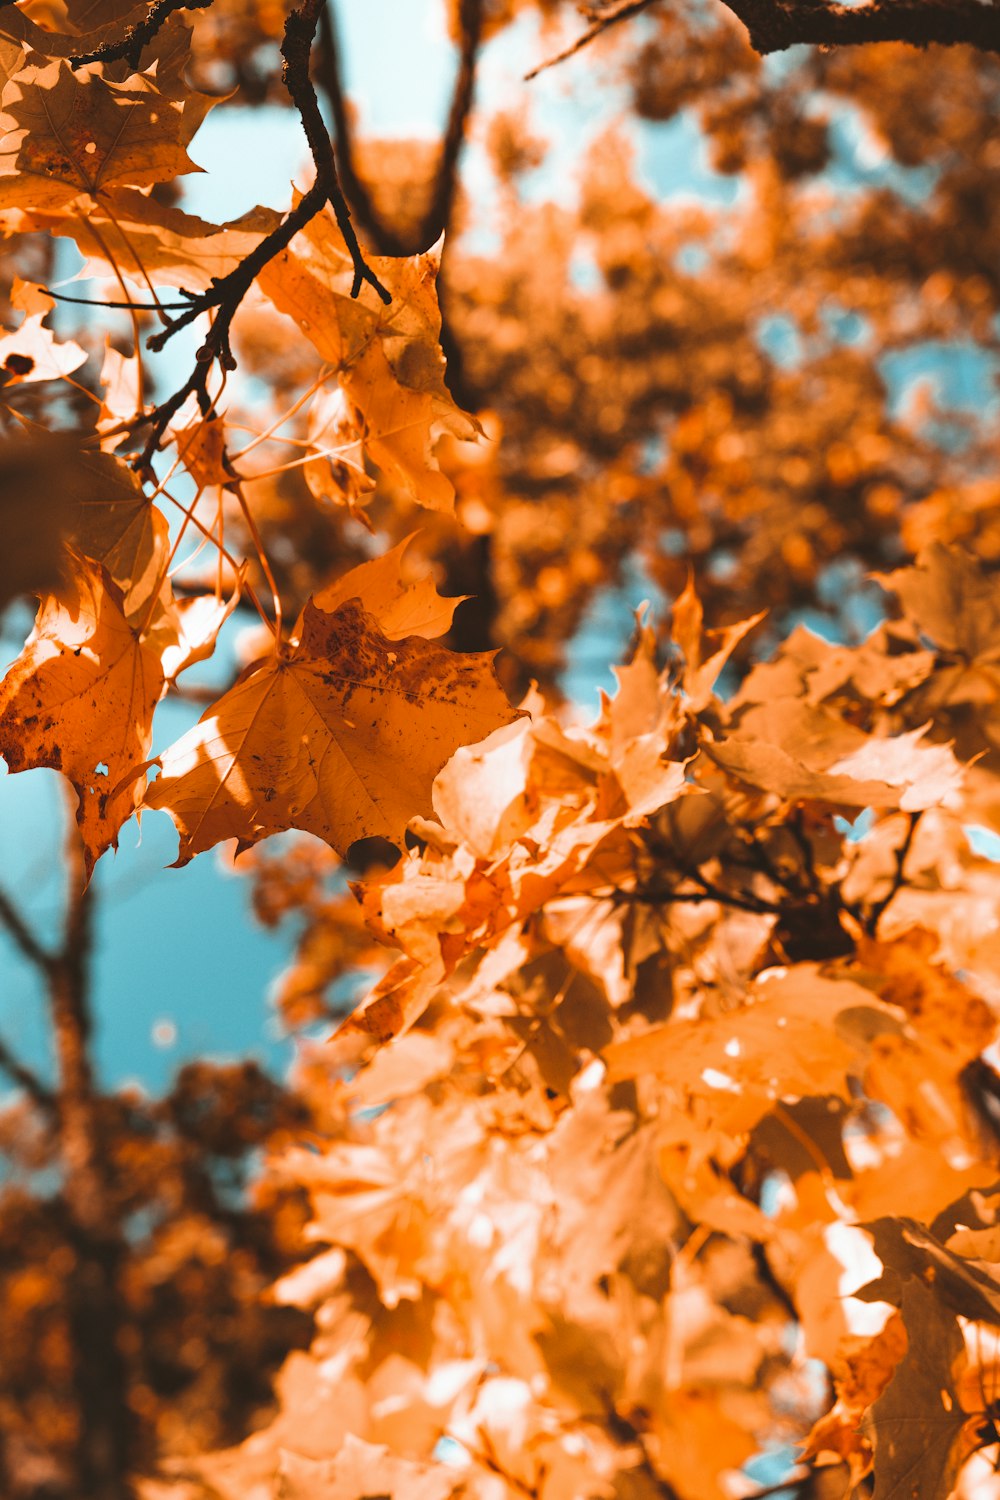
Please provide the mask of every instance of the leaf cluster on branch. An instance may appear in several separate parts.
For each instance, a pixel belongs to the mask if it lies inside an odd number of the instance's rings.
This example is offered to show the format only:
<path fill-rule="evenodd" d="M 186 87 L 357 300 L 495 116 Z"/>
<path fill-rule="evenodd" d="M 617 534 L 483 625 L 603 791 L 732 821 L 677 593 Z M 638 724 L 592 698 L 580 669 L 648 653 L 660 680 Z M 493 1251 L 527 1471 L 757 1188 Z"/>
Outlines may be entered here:
<path fill-rule="evenodd" d="M 389 169 L 417 153 L 359 140 L 326 6 L 123 4 L 0 8 L 0 225 L 4 232 L 0 604 L 37 593 L 35 625 L 0 685 L 0 750 L 11 773 L 55 769 L 75 798 L 69 915 L 61 948 L 46 949 L 11 898 L 0 894 L 0 926 L 48 993 L 59 1070 L 52 1084 L 0 1042 L 0 1067 L 25 1099 L 3 1118 L 4 1146 L 26 1177 L 4 1194 L 0 1292 L 14 1351 L 0 1383 L 0 1473 L 15 1495 L 87 1493 L 89 1500 L 356 1500 L 359 1495 L 481 1500 L 726 1500 L 753 1492 L 753 1460 L 781 1449 L 789 1489 L 820 1497 L 975 1494 L 998 1433 L 993 1363 L 1000 1317 L 997 864 L 974 852 L 969 829 L 1000 830 L 1000 511 L 993 414 L 889 399 L 888 361 L 961 341 L 997 354 L 996 9 L 970 1 L 594 5 L 562 64 L 588 67 L 613 37 L 637 121 L 700 131 L 718 183 L 742 186 L 731 215 L 655 198 L 635 130 L 608 128 L 587 147 L 577 201 L 539 205 L 523 187 L 546 150 L 514 108 L 483 131 L 502 215 L 498 255 L 462 245 L 458 166 L 481 48 L 529 5 L 455 0 L 456 87 L 423 202 L 394 211 Z M 227 843 L 251 876 L 262 922 L 295 921 L 299 949 L 275 996 L 291 1030 L 341 1020 L 330 1042 L 303 1041 L 295 1104 L 253 1070 L 189 1068 L 159 1105 L 98 1089 L 86 977 L 95 871 L 132 815 L 159 811 L 178 827 L 178 864 Z M 225 62 L 246 98 L 286 96 L 301 123 L 307 168 L 284 213 L 258 207 L 222 224 L 186 212 L 180 183 Z M 553 691 L 568 645 L 596 600 L 636 560 L 671 606 L 635 614 L 631 652 L 592 726 L 579 726 Z M 225 1166 L 271 1146 L 258 1208 L 226 1202 Z M 869 131 L 869 179 L 841 181 L 848 103 Z M 273 1365 L 281 1326 L 294 1343 L 265 1412 L 262 1381 L 234 1389 L 242 1361 Z M 157 709 L 168 695 L 204 712 L 154 757 Z M 85 299 L 52 287 L 66 240 L 104 295 Z M 972 43 L 793 54 L 780 74 L 758 56 L 792 44 Z M 270 84 L 233 55 L 233 35 L 283 58 Z M 189 327 L 197 336 L 180 382 L 160 386 Z M 83 302 L 104 308 L 107 338 L 68 320 Z M 228 682 L 207 689 L 200 669 L 213 654 Z M 30 1429 L 48 1421 L 57 1433 L 46 1459 Z"/>

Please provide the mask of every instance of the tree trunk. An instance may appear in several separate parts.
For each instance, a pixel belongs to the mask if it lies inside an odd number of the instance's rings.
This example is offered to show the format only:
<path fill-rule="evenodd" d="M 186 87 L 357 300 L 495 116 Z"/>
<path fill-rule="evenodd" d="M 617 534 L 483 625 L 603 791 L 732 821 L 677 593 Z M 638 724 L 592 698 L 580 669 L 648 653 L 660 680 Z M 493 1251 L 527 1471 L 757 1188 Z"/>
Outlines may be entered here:
<path fill-rule="evenodd" d="M 102 1140 L 100 1112 L 89 1047 L 92 1029 L 88 990 L 93 898 L 85 877 L 74 828 L 70 832 L 68 907 L 63 945 L 49 963 L 49 993 L 57 1067 L 57 1098 L 65 1199 L 74 1233 L 77 1260 L 70 1287 L 70 1316 L 76 1363 L 75 1381 L 80 1425 L 77 1458 L 77 1482 L 82 1500 L 133 1500 L 134 1491 L 129 1478 L 133 1454 L 133 1425 L 128 1400 L 128 1371 L 122 1346 L 123 1318 L 119 1283 L 123 1246 L 113 1204 Z"/>

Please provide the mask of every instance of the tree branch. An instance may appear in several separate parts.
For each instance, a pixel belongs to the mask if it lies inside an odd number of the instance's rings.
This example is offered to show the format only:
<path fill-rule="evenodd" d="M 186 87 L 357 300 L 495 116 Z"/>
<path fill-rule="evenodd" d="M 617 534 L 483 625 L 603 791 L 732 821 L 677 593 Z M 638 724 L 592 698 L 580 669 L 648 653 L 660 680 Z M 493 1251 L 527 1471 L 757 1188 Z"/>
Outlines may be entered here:
<path fill-rule="evenodd" d="M 617 890 L 612 893 L 612 900 L 616 903 L 637 903 L 653 905 L 688 904 L 700 904 L 711 903 L 759 915 L 780 915 L 781 909 L 779 905 L 748 893 L 740 894 L 730 892 L 707 881 L 697 872 L 683 872 L 682 879 L 694 882 L 699 888 L 695 891 L 684 891 L 675 886 L 662 886 L 650 885 L 638 887 L 633 890 Z"/>
<path fill-rule="evenodd" d="M 98 62 L 105 63 L 123 59 L 128 61 L 130 68 L 134 71 L 138 70 L 143 49 L 154 38 L 170 16 L 177 11 L 208 8 L 214 0 L 154 0 L 143 20 L 126 28 L 121 40 L 105 42 L 90 53 L 71 56 L 69 62 L 74 70 L 86 65 Z"/>
<path fill-rule="evenodd" d="M 544 71 L 566 60 L 580 51 L 606 30 L 616 23 L 626 20 L 649 8 L 656 0 L 618 0 L 618 2 L 598 15 L 587 30 L 582 33 L 564 50 L 541 63 L 524 75 L 524 81 L 531 81 Z"/>
<path fill-rule="evenodd" d="M 945 45 L 967 44 L 984 51 L 1000 51 L 1000 8 L 974 0 L 875 0 L 856 6 L 833 3 L 785 3 L 781 0 L 722 0 L 725 5 L 745 24 L 753 48 L 763 55 L 803 43 L 823 46 L 852 45 L 895 41 L 921 47 L 934 43 Z"/>
<path fill-rule="evenodd" d="M 234 270 L 222 278 L 214 278 L 206 292 L 190 296 L 188 309 L 147 340 L 147 348 L 158 353 L 172 336 L 203 313 L 217 309 L 213 323 L 197 355 L 195 369 L 183 387 L 143 419 L 152 429 L 138 467 L 147 468 L 169 421 L 191 395 L 195 396 L 202 414 L 208 416 L 214 404 L 208 393 L 208 376 L 216 362 L 225 372 L 237 368 L 230 341 L 231 322 L 260 271 L 291 242 L 293 236 L 330 203 L 355 268 L 351 296 L 357 298 L 364 283 L 371 284 L 385 305 L 392 297 L 365 261 L 352 224 L 350 212 L 339 183 L 332 148 L 309 75 L 312 44 L 325 0 L 309 0 L 287 16 L 281 50 L 284 61 L 282 79 L 299 113 L 316 169 L 315 182 L 277 228 L 268 234 Z"/>
<path fill-rule="evenodd" d="M 720 0 L 747 28 L 750 44 L 761 56 L 803 44 L 830 46 L 898 42 L 915 46 L 966 44 L 984 52 L 1000 52 L 1000 8 L 983 0 L 874 0 L 854 5 L 812 0 Z M 562 51 L 524 75 L 527 80 L 576 54 L 612 25 L 631 18 L 650 8 L 657 0 L 620 0 L 595 16 L 591 26 Z"/>
<path fill-rule="evenodd" d="M 482 40 L 483 0 L 461 0 L 460 18 L 462 34 L 460 55 L 448 118 L 428 204 L 415 232 L 406 239 L 382 218 L 369 191 L 357 172 L 352 130 L 343 81 L 335 24 L 328 8 L 324 8 L 320 18 L 319 78 L 330 104 L 333 119 L 336 158 L 344 192 L 365 232 L 380 253 L 400 257 L 422 252 L 436 242 L 449 223 L 457 179 L 457 165 L 473 100 L 477 61 Z"/>
<path fill-rule="evenodd" d="M 134 1421 L 128 1401 L 128 1372 L 121 1339 L 125 1317 L 119 1280 L 123 1249 L 105 1150 L 99 1097 L 91 1059 L 92 1018 L 89 1000 L 89 962 L 91 949 L 94 887 L 87 884 L 81 846 L 74 826 L 67 839 L 68 908 L 62 943 L 50 966 L 49 1001 L 57 1065 L 56 1103 L 64 1199 L 72 1223 L 76 1264 L 69 1285 L 69 1318 L 74 1356 L 74 1375 L 80 1422 L 77 1450 L 77 1492 L 91 1500 L 135 1500 L 130 1476 L 134 1461 Z"/>
<path fill-rule="evenodd" d="M 864 926 L 869 936 L 876 937 L 879 920 L 904 884 L 904 866 L 921 816 L 919 812 L 909 814 L 908 826 L 904 838 L 895 852 L 895 867 L 890 887 L 886 895 L 879 901 L 869 908 L 865 916 Z"/>
<path fill-rule="evenodd" d="M 71 296 L 43 285 L 40 290 L 55 300 L 78 305 L 97 306 L 110 310 L 127 310 L 157 312 L 181 309 L 186 311 L 189 305 L 188 301 L 174 303 L 159 301 L 155 302 L 119 301 L 102 298 L 87 298 Z"/>
<path fill-rule="evenodd" d="M 483 0 L 461 0 L 460 11 L 462 38 L 459 67 L 457 72 L 447 126 L 443 141 L 433 190 L 418 236 L 421 243 L 417 248 L 424 249 L 436 242 L 449 223 L 457 178 L 457 165 L 474 96 L 476 68 L 482 38 Z"/>
<path fill-rule="evenodd" d="M 54 958 L 44 948 L 35 936 L 14 904 L 4 892 L 0 891 L 0 924 L 7 932 L 22 955 L 30 962 L 46 977 L 50 974 Z"/>
<path fill-rule="evenodd" d="M 41 1081 L 36 1074 L 17 1058 L 6 1042 L 0 1039 L 0 1069 L 41 1109 L 48 1114 L 54 1114 L 57 1108 L 56 1099 L 50 1090 Z"/>

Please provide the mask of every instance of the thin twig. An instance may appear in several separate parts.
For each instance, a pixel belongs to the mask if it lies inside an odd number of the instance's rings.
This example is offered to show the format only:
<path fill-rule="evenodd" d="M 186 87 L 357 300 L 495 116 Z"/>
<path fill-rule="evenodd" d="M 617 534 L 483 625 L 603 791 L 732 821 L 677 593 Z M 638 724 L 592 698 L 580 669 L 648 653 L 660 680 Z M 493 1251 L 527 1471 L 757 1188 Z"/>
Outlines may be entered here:
<path fill-rule="evenodd" d="M 566 60 L 587 46 L 598 36 L 613 25 L 630 18 L 649 8 L 656 0 L 619 0 L 616 4 L 600 14 L 586 31 L 581 34 L 564 50 L 544 61 L 524 75 L 524 81 L 531 81 L 544 71 Z"/>
<path fill-rule="evenodd" d="M 174 310 L 186 310 L 190 305 L 190 299 L 182 302 L 168 303 L 151 303 L 128 301 L 115 301 L 104 299 L 74 297 L 43 286 L 41 290 L 47 295 L 58 301 L 80 305 L 97 306 L 110 310 L 121 310 L 159 312 L 163 309 Z"/>
<path fill-rule="evenodd" d="M 876 937 L 879 920 L 904 884 L 904 865 L 910 851 L 921 813 L 910 813 L 906 834 L 895 852 L 895 866 L 891 884 L 887 894 L 867 910 L 864 923 L 865 929 L 871 937 Z"/>
<path fill-rule="evenodd" d="M 57 1107 L 54 1095 L 28 1067 L 16 1057 L 6 1042 L 0 1039 L 0 1067 L 17 1086 L 38 1106 L 48 1114 L 53 1113 Z"/>
<path fill-rule="evenodd" d="M 42 946 L 12 901 L 4 892 L 0 891 L 0 923 L 10 936 L 21 953 L 25 957 L 46 977 L 50 974 L 54 960 L 52 955 Z"/>
<path fill-rule="evenodd" d="M 171 15 L 180 10 L 206 9 L 212 4 L 214 0 L 154 0 L 143 20 L 126 28 L 122 38 L 117 41 L 107 41 L 88 54 L 73 55 L 69 60 L 73 70 L 92 63 L 106 63 L 122 59 L 127 60 L 132 71 L 138 70 L 142 52 L 148 43 L 154 38 Z"/>
<path fill-rule="evenodd" d="M 444 136 L 433 189 L 419 232 L 420 250 L 434 244 L 447 227 L 450 218 L 457 177 L 457 165 L 474 96 L 476 66 L 482 38 L 483 20 L 483 0 L 461 0 L 460 19 L 462 36 L 459 66 L 457 71 L 447 127 Z"/>
<path fill-rule="evenodd" d="M 698 875 L 686 875 L 682 878 L 692 880 L 700 887 L 695 891 L 684 891 L 676 887 L 642 886 L 633 890 L 613 892 L 611 898 L 615 903 L 637 903 L 653 905 L 688 904 L 703 904 L 708 902 L 760 915 L 779 915 L 782 908 L 776 904 L 750 895 L 740 895 L 729 892 L 706 881 Z"/>
<path fill-rule="evenodd" d="M 809 888 L 816 895 L 821 895 L 821 885 L 815 865 L 815 851 L 804 830 L 801 807 L 796 805 L 786 824 L 787 829 L 797 846 L 802 856 L 803 868 Z"/>

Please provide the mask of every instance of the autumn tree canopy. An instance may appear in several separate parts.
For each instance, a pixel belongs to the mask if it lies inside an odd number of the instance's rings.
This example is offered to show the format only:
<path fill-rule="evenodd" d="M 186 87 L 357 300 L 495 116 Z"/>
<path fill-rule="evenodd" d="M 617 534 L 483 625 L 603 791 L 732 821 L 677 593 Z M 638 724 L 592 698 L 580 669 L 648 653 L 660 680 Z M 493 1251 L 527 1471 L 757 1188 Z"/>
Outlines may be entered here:
<path fill-rule="evenodd" d="M 454 89 L 436 144 L 367 137 L 346 71 L 333 1 L 26 0 L 1 7 L 0 607 L 37 595 L 35 621 L 0 683 L 0 750 L 10 774 L 58 771 L 71 808 L 65 926 L 55 947 L 36 933 L 0 877 L 0 928 L 46 989 L 55 1064 L 49 1081 L 0 1037 L 0 1066 L 13 1091 L 0 1120 L 7 1175 L 0 1199 L 0 1489 L 24 1500 L 733 1500 L 778 1492 L 821 1500 L 995 1496 L 1000 1432 L 1000 863 L 1000 480 L 997 457 L 1000 10 L 979 0 L 617 0 L 574 8 L 552 0 L 451 0 Z M 139 816 L 175 825 L 178 866 L 220 850 L 247 882 L 260 922 L 292 931 L 295 951 L 274 998 L 301 1047 L 289 1087 L 247 1066 L 190 1062 L 161 1101 L 104 1089 L 93 1059 L 93 875 Z M 279 105 L 300 124 L 303 166 L 285 204 L 210 223 L 184 203 L 207 113 Z M 631 590 L 630 641 L 594 719 L 566 700 L 566 660 Z M 539 90 L 565 86 L 594 114 L 563 192 Z M 492 56 L 531 50 L 513 94 L 481 86 Z M 166 701 L 188 707 L 188 729 L 153 754 Z"/>

